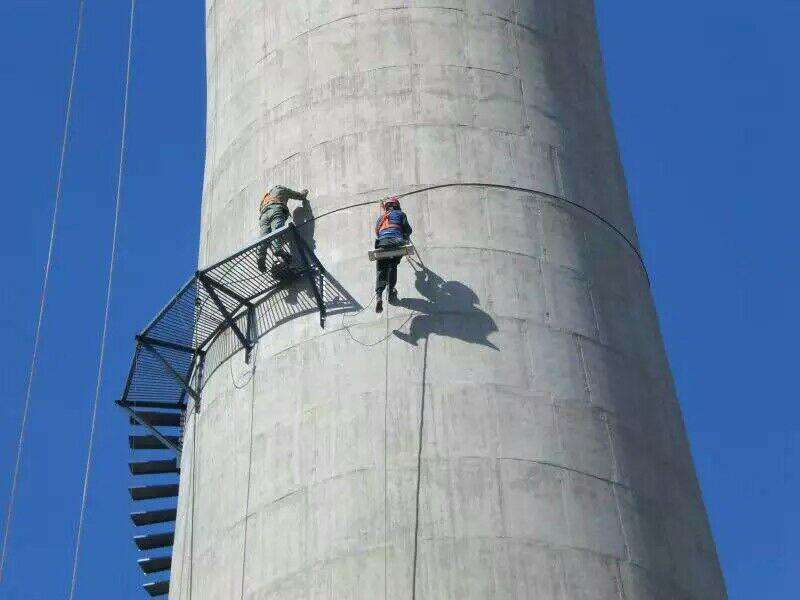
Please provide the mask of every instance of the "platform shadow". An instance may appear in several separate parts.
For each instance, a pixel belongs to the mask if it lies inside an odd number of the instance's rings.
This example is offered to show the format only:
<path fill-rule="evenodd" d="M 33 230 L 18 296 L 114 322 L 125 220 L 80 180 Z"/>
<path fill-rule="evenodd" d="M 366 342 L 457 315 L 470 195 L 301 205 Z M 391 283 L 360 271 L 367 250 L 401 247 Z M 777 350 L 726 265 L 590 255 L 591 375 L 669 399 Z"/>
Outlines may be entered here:
<path fill-rule="evenodd" d="M 416 346 L 420 340 L 426 339 L 432 334 L 449 337 L 499 350 L 487 337 L 498 330 L 497 325 L 490 315 L 477 306 L 480 301 L 477 295 L 470 287 L 459 281 L 445 279 L 421 263 L 412 263 L 415 271 L 415 290 L 425 298 L 401 298 L 396 305 L 418 313 L 410 321 L 408 333 L 397 330 L 393 332 L 397 338 Z"/>
<path fill-rule="evenodd" d="M 315 253 L 317 247 L 314 236 L 315 232 L 315 223 L 313 210 L 308 199 L 306 197 L 300 205 L 292 211 L 292 221 L 297 227 L 298 233 L 312 253 Z M 285 301 L 289 304 L 297 304 L 299 300 L 298 294 L 302 286 L 293 285 L 290 281 L 287 287 L 288 292 Z M 293 257 L 293 262 L 297 268 L 301 266 L 297 250 L 294 246 L 291 250 Z"/>

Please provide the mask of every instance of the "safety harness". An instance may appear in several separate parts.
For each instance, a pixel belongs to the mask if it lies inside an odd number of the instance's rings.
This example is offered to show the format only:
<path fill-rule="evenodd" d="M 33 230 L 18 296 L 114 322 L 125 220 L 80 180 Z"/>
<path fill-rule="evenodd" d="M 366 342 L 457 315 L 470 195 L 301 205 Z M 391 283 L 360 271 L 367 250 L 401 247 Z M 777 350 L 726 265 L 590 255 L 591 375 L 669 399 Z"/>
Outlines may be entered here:
<path fill-rule="evenodd" d="M 385 211 L 376 227 L 376 234 L 379 235 L 385 231 L 389 230 L 393 230 L 398 232 L 402 237 L 402 229 L 400 224 L 391 222 L 390 217 L 391 213 L 396 209 Z"/>

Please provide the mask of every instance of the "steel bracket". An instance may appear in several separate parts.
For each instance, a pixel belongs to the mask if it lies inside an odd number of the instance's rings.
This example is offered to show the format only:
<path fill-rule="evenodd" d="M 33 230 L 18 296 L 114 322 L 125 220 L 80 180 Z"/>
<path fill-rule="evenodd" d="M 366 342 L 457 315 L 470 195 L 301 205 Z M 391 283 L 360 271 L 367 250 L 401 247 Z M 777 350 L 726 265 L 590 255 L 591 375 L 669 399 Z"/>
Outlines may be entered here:
<path fill-rule="evenodd" d="M 212 280 L 206 274 L 199 274 L 199 280 L 224 318 L 228 326 L 232 329 L 239 340 L 243 348 L 248 351 L 252 343 L 247 338 L 236 323 L 235 320 L 219 297 L 215 288 L 219 289 L 224 293 L 229 294 L 225 290 Z M 242 301 L 240 304 L 244 304 Z"/>

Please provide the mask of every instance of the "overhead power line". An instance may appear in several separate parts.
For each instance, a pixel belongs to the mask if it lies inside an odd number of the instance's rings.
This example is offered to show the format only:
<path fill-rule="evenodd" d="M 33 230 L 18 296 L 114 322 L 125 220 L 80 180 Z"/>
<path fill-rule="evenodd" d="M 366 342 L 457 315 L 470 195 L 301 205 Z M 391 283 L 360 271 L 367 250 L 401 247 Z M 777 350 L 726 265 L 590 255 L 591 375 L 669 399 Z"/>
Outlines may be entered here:
<path fill-rule="evenodd" d="M 50 273 L 52 266 L 59 210 L 62 194 L 62 188 L 65 160 L 71 122 L 73 99 L 77 70 L 78 58 L 84 15 L 85 0 L 79 0 L 75 37 L 63 132 L 50 229 L 50 236 L 40 298 L 38 317 L 36 323 L 32 355 L 28 374 L 26 391 L 22 417 L 19 431 L 15 462 L 12 477 L 4 529 L 2 547 L 0 551 L 0 584 L 3 578 L 8 549 L 9 538 L 14 512 L 20 468 L 31 401 L 32 387 L 36 372 L 42 325 L 44 318 Z"/>
<path fill-rule="evenodd" d="M 136 1 L 130 0 L 130 10 L 126 68 L 125 72 L 120 146 L 115 199 L 115 208 L 110 256 L 109 261 L 105 306 L 98 360 L 95 391 L 92 407 L 87 455 L 83 478 L 83 486 L 73 559 L 71 583 L 68 599 L 73 600 L 75 595 L 82 537 L 85 518 L 92 461 L 97 415 L 102 385 L 106 344 L 110 318 L 115 260 L 117 252 L 118 229 L 120 213 L 127 135 L 129 96 L 133 50 L 133 38 Z"/>

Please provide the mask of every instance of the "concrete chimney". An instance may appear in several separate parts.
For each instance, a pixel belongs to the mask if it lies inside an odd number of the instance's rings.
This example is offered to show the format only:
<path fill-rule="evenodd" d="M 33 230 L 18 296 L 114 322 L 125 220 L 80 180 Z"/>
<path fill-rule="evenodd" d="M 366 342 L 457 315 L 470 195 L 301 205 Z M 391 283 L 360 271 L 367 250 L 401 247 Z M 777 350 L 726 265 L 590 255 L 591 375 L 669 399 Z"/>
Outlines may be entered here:
<path fill-rule="evenodd" d="M 310 209 L 296 210 L 296 220 L 388 195 L 448 184 L 402 199 L 422 264 L 400 263 L 399 302 L 378 317 L 373 310 L 374 264 L 367 261 L 378 205 L 347 209 L 320 218 L 302 231 L 332 276 L 367 309 L 331 315 L 322 330 L 315 312 L 295 310 L 308 294 L 302 283 L 260 306 L 259 342 L 249 365 L 241 352 L 206 365 L 201 410 L 187 420 L 169 598 L 200 600 L 488 600 L 724 600 L 726 594 L 635 233 L 607 98 L 593 3 L 586 0 L 207 0 L 207 147 L 200 256 L 202 267 L 257 238 L 257 201 L 274 184 L 310 189 Z"/>

